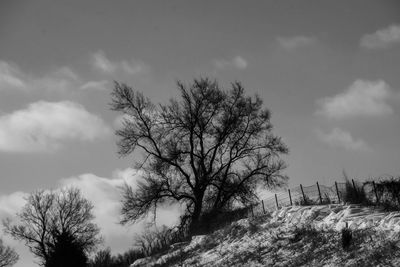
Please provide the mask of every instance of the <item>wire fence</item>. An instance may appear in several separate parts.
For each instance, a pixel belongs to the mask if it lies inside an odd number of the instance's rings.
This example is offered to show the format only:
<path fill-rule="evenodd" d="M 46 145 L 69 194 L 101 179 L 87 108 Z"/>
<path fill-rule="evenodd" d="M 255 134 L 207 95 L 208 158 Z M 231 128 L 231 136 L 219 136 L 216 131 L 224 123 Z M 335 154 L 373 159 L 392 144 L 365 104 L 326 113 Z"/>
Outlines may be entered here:
<path fill-rule="evenodd" d="M 317 182 L 316 184 L 309 186 L 303 186 L 301 183 L 299 186 L 277 193 L 272 196 L 267 198 L 256 204 L 249 207 L 248 216 L 255 216 L 272 212 L 282 207 L 297 205 L 317 205 L 341 203 L 345 202 L 347 196 L 352 193 L 359 191 L 359 194 L 369 198 L 371 203 L 377 203 L 379 199 L 376 191 L 375 184 L 373 183 L 361 186 L 357 184 L 358 183 L 353 180 L 346 182 L 336 182 L 331 186 L 321 185 Z"/>
<path fill-rule="evenodd" d="M 397 179 L 390 179 L 376 182 L 372 181 L 360 183 L 352 179 L 345 182 L 334 182 L 332 186 L 321 185 L 317 182 L 316 184 L 308 186 L 299 185 L 299 186 L 282 191 L 262 200 L 262 201 L 253 205 L 215 215 L 205 224 L 212 225 L 212 222 L 220 223 L 220 226 L 238 219 L 271 213 L 283 207 L 297 205 L 317 205 L 347 203 L 357 203 L 367 205 L 382 205 L 388 207 L 394 207 L 400 211 L 400 177 Z M 160 233 L 157 236 L 145 235 L 146 241 L 141 243 L 143 255 L 151 255 L 155 253 L 169 248 L 171 244 L 177 243 L 173 246 L 178 247 L 184 244 L 194 234 L 189 232 L 189 228 L 182 228 L 178 227 L 178 230 L 174 229 L 170 229 L 166 232 Z"/>

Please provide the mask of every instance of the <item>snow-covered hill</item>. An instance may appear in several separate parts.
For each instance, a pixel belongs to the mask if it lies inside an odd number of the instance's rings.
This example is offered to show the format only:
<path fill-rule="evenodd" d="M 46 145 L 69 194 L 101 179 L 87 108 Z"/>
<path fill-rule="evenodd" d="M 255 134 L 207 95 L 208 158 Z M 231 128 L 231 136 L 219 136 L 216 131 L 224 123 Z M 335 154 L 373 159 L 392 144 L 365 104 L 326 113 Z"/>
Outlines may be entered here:
<path fill-rule="evenodd" d="M 384 212 L 379 209 L 354 205 L 340 205 L 336 205 L 284 207 L 270 215 L 240 220 L 209 235 L 195 236 L 190 242 L 173 245 L 169 251 L 163 254 L 137 260 L 131 267 L 142 266 L 400 266 L 400 212 Z M 345 227 L 351 228 L 353 237 L 350 248 L 342 249 L 341 230 Z"/>

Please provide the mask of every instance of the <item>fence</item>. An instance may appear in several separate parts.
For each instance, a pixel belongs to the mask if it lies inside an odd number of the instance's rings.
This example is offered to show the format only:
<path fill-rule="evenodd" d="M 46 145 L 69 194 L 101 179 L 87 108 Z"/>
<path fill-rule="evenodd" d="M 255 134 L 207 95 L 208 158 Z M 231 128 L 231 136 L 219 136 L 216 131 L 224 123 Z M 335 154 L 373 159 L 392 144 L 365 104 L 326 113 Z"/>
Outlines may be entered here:
<path fill-rule="evenodd" d="M 361 196 L 365 196 L 370 199 L 370 203 L 378 203 L 379 201 L 378 194 L 374 183 L 360 185 L 353 180 L 346 182 L 336 182 L 331 186 L 320 185 L 318 182 L 316 184 L 309 186 L 304 186 L 301 184 L 297 187 L 289 189 L 283 192 L 277 193 L 270 197 L 262 200 L 261 202 L 249 207 L 249 215 L 254 216 L 260 214 L 265 214 L 276 210 L 282 207 L 296 205 L 309 205 L 330 204 L 346 202 L 345 201 L 346 196 L 348 198 L 350 194 L 355 194 L 358 199 L 357 192 Z"/>
<path fill-rule="evenodd" d="M 397 180 L 391 180 L 385 189 L 382 182 L 375 184 L 374 180 L 370 182 L 359 183 L 353 180 L 345 182 L 336 182 L 331 186 L 320 185 L 319 183 L 309 186 L 304 186 L 301 184 L 297 187 L 292 188 L 269 197 L 254 205 L 242 209 L 243 213 L 235 213 L 242 218 L 264 214 L 272 212 L 284 206 L 301 205 L 314 205 L 349 202 L 352 203 L 364 203 L 378 205 L 386 203 L 393 200 L 393 196 L 397 196 L 397 209 L 400 209 L 400 178 Z M 169 245 L 178 242 L 187 241 L 190 236 L 187 228 L 183 228 L 178 230 L 169 229 L 167 232 L 148 238 L 143 245 L 147 246 L 147 249 L 142 248 L 145 255 L 149 255 L 169 248 Z M 236 218 L 228 216 L 223 219 L 227 222 Z"/>

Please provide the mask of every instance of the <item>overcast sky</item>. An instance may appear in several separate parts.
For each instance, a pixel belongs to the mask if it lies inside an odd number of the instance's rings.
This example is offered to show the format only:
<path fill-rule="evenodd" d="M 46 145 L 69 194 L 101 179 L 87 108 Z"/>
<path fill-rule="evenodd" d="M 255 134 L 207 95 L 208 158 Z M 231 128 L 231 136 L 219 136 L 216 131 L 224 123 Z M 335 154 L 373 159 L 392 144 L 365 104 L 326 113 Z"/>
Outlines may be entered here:
<path fill-rule="evenodd" d="M 343 169 L 352 178 L 364 179 L 384 175 L 400 175 L 400 2 L 392 1 L 149 1 L 6 1 L 0 2 L 0 218 L 14 215 L 24 203 L 23 196 L 38 188 L 53 189 L 72 184 L 78 185 L 95 204 L 95 212 L 107 245 L 117 252 L 126 251 L 132 242 L 132 236 L 141 226 L 118 227 L 119 192 L 117 187 L 127 181 L 133 182 L 137 175 L 131 167 L 135 157 L 117 158 L 114 131 L 118 124 L 118 115 L 109 110 L 110 94 L 114 80 L 127 83 L 156 102 L 161 102 L 177 96 L 176 81 L 181 80 L 187 83 L 198 77 L 212 77 L 225 87 L 235 80 L 241 81 L 249 95 L 258 94 L 271 111 L 275 134 L 282 136 L 291 153 L 284 157 L 289 166 L 286 172 L 290 178 L 290 185 L 320 183 L 329 184 L 342 179 Z M 32 258 L 23 245 L 4 237 L 5 241 L 18 249 L 21 259 L 17 266 L 32 266 Z M 174 210 L 165 210 L 161 222 L 172 223 Z"/>

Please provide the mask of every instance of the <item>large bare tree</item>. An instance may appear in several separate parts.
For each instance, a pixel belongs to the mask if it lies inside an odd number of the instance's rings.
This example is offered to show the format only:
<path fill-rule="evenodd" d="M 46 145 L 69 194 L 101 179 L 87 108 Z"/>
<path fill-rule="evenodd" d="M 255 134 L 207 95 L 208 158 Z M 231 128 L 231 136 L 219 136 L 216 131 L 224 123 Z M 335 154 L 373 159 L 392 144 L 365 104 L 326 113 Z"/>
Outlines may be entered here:
<path fill-rule="evenodd" d="M 155 212 L 157 205 L 167 202 L 178 202 L 184 205 L 193 230 L 204 211 L 215 211 L 230 207 L 235 203 L 249 204 L 257 199 L 256 191 L 257 187 L 273 187 L 283 185 L 288 178 L 282 174 L 285 164 L 279 155 L 289 152 L 281 139 L 273 134 L 269 110 L 263 107 L 262 100 L 257 96 L 247 97 L 240 82 L 233 82 L 230 90 L 222 90 L 217 83 L 208 79 L 199 79 L 188 85 L 177 82 L 181 97 L 179 100 L 173 99 L 166 105 L 155 105 L 141 93 L 124 84 L 116 82 L 112 95 L 111 106 L 113 110 L 121 112 L 124 118 L 121 128 L 117 130 L 119 152 L 120 156 L 126 156 L 137 150 L 142 150 L 143 159 L 137 162 L 137 168 L 142 169 L 143 176 L 136 189 L 126 185 L 123 196 L 122 223 L 137 221 L 150 212 Z"/>
<path fill-rule="evenodd" d="M 25 205 L 17 216 L 19 222 L 14 223 L 10 220 L 4 221 L 5 232 L 9 234 L 18 240 L 24 241 L 34 255 L 40 259 L 40 263 L 44 266 L 48 266 L 51 258 L 52 260 L 54 252 L 58 254 L 59 240 L 68 235 L 74 244 L 79 244 L 84 253 L 89 253 L 102 241 L 99 237 L 99 228 L 92 221 L 94 217 L 92 213 L 93 205 L 86 199 L 82 195 L 79 189 L 75 188 L 69 188 L 58 191 L 47 191 L 41 190 L 30 194 Z"/>

